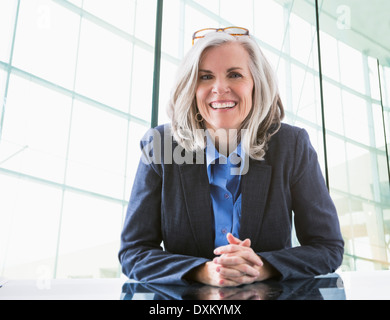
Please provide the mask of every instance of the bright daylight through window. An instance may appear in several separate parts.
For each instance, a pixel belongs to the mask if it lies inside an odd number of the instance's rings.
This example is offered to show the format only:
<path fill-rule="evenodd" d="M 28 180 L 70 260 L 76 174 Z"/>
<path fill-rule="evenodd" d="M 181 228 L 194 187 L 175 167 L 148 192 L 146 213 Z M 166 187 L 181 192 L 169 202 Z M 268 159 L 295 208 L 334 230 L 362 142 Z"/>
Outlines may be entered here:
<path fill-rule="evenodd" d="M 118 277 L 122 274 L 118 259 L 119 239 L 134 177 L 140 157 L 139 140 L 151 125 L 157 0 L 0 0 L 0 227 L 0 277 L 21 278 L 37 278 L 43 274 L 56 278 L 91 278 Z M 321 100 L 315 0 L 240 0 L 239 11 L 235 0 L 164 0 L 162 33 L 161 74 L 158 116 L 159 124 L 169 122 L 165 107 L 168 101 L 177 67 L 186 52 L 190 49 L 193 31 L 209 27 L 243 26 L 248 29 L 276 70 L 286 114 L 284 122 L 305 128 L 319 156 L 321 168 L 327 175 L 329 190 L 336 205 L 345 242 L 344 270 L 390 269 L 390 214 L 389 155 L 386 145 L 390 140 L 390 58 L 377 61 L 377 57 L 356 47 L 354 40 L 353 16 L 348 6 L 331 6 L 335 1 L 319 1 L 320 50 L 323 91 Z M 364 40 L 380 47 L 373 38 Z M 390 51 L 384 43 L 378 50 Z"/>

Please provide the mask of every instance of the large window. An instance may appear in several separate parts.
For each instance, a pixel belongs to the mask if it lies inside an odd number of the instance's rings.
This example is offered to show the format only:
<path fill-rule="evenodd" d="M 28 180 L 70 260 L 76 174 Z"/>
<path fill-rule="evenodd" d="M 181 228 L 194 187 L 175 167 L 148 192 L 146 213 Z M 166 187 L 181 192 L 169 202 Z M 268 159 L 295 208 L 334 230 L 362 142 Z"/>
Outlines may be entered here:
<path fill-rule="evenodd" d="M 377 65 L 377 60 L 322 32 L 321 36 L 322 42 L 321 52 L 323 63 L 324 87 L 324 106 L 326 123 L 327 156 L 330 190 L 337 207 L 343 235 L 345 242 L 345 253 L 343 267 L 347 270 L 355 270 L 388 269 L 390 265 L 390 222 L 388 213 L 390 208 L 390 200 L 388 154 L 386 150 L 385 138 L 389 128 L 384 125 L 384 117 L 388 114 L 385 100 L 381 99 L 381 90 L 386 97 L 390 88 L 385 86 L 386 81 L 385 76 L 379 76 L 380 72 L 385 74 L 388 69 Z M 320 12 L 320 21 L 326 23 L 327 16 L 324 12 Z M 342 39 L 342 26 L 338 31 Z M 381 87 L 381 78 L 384 85 Z"/>
<path fill-rule="evenodd" d="M 55 277 L 119 277 L 121 273 L 117 256 L 120 232 L 140 154 L 139 140 L 151 124 L 157 0 L 8 0 L 0 2 L 0 224 L 0 277 L 18 278 Z M 355 49 L 335 34 L 322 29 L 320 35 L 323 88 L 321 93 L 317 39 L 315 0 L 282 1 L 234 0 L 165 0 L 163 9 L 161 74 L 158 119 L 160 124 L 168 122 L 166 109 L 178 64 L 190 48 L 192 33 L 200 28 L 236 25 L 248 28 L 277 72 L 282 99 L 286 110 L 286 122 L 306 129 L 319 156 L 320 164 L 337 208 L 346 245 L 343 266 L 344 270 L 388 269 L 390 264 L 390 186 L 389 181 L 390 121 L 390 68 L 377 64 L 377 60 Z M 327 19 L 320 2 L 320 25 Z"/>
<path fill-rule="evenodd" d="M 70 1 L 56 0 L 11 0 L 0 2 L 0 104 L 1 108 L 0 147 L 0 224 L 3 230 L 0 234 L 0 277 L 35 278 L 44 275 L 48 277 L 116 277 L 120 275 L 117 254 L 119 246 L 119 237 L 133 179 L 140 155 L 138 141 L 150 125 L 156 0 L 125 0 L 121 1 L 89 0 Z"/>

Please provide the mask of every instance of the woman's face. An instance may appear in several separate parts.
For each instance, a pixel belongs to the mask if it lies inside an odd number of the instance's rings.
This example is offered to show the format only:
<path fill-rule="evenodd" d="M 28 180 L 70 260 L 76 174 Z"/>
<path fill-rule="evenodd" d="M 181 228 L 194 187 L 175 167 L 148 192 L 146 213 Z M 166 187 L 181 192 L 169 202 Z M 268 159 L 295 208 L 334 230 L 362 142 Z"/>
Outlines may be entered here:
<path fill-rule="evenodd" d="M 230 42 L 221 46 L 208 49 L 204 53 L 200 62 L 198 84 L 196 92 L 196 98 L 198 109 L 204 120 L 207 128 L 216 130 L 221 128 L 226 129 L 239 129 L 241 124 L 248 115 L 252 107 L 253 79 L 249 67 L 249 55 L 245 49 L 238 43 L 234 42 Z"/>

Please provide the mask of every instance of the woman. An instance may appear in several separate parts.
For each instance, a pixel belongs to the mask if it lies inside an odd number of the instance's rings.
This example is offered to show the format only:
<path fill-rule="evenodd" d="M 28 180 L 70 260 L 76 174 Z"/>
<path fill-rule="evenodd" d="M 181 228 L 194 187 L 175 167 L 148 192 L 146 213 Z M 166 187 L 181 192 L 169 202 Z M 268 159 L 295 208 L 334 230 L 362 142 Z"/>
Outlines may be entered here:
<path fill-rule="evenodd" d="M 278 92 L 275 76 L 269 64 L 247 30 L 239 28 L 214 29 L 205 35 L 194 34 L 195 44 L 181 64 L 169 106 L 172 124 L 153 128 L 140 144 L 144 155 L 137 172 L 122 233 L 119 257 L 125 274 L 134 280 L 171 284 L 183 284 L 193 281 L 215 286 L 236 286 L 272 278 L 285 279 L 311 277 L 332 272 L 341 264 L 344 245 L 335 208 L 325 185 L 314 149 L 305 130 L 281 123 L 284 113 Z M 300 246 L 291 248 L 292 215 L 293 211 L 296 231 Z"/>

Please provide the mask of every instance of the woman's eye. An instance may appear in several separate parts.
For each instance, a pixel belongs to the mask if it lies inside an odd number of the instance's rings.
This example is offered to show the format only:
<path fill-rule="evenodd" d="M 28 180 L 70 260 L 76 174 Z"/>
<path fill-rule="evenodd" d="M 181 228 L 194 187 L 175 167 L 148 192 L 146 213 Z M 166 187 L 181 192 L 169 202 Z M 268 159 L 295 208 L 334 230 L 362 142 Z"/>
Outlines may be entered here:
<path fill-rule="evenodd" d="M 200 79 L 203 80 L 208 80 L 212 79 L 212 76 L 210 75 L 204 75 L 200 76 Z"/>
<path fill-rule="evenodd" d="M 237 73 L 233 73 L 229 76 L 232 78 L 240 78 L 243 76 L 241 74 Z"/>

